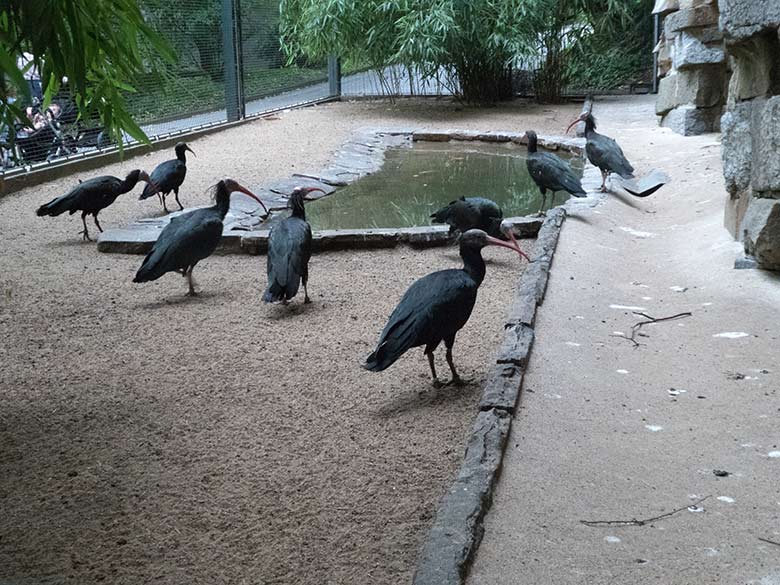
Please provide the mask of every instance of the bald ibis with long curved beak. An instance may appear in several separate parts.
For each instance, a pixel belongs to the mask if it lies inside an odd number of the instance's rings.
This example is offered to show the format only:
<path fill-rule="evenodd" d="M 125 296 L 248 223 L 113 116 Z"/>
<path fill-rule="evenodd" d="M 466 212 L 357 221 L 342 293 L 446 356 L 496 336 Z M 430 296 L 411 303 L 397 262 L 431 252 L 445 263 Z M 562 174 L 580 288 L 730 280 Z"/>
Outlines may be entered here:
<path fill-rule="evenodd" d="M 166 196 L 172 191 L 174 192 L 176 201 L 180 205 L 180 210 L 184 209 L 179 199 L 179 189 L 185 179 L 187 170 L 186 163 L 186 150 L 195 155 L 194 151 L 184 142 L 179 142 L 175 147 L 176 159 L 166 161 L 158 165 L 151 173 L 151 181 L 145 188 L 138 200 L 143 200 L 151 197 L 157 195 L 166 213 L 169 213 L 165 200 Z"/>
<path fill-rule="evenodd" d="M 231 179 L 225 179 L 218 183 L 215 190 L 215 206 L 195 210 L 172 218 L 169 224 L 163 229 L 149 254 L 145 258 L 133 281 L 138 283 L 156 280 L 167 272 L 178 271 L 188 279 L 189 290 L 187 295 L 192 296 L 196 295 L 192 276 L 192 272 L 197 263 L 211 255 L 216 249 L 221 239 L 223 231 L 223 220 L 228 211 L 231 193 L 236 191 L 241 192 L 255 199 L 265 210 L 265 205 L 255 194 Z"/>
<path fill-rule="evenodd" d="M 503 218 L 503 213 L 500 207 L 492 200 L 481 197 L 461 197 L 430 215 L 434 223 L 444 223 L 449 225 L 451 234 L 457 232 L 463 233 L 471 229 L 480 229 L 494 237 L 502 237 L 500 226 Z"/>
<path fill-rule="evenodd" d="M 67 211 L 71 215 L 78 211 L 82 212 L 83 231 L 81 233 L 84 241 L 91 241 L 86 223 L 86 216 L 91 214 L 99 231 L 103 231 L 98 220 L 98 213 L 112 204 L 120 195 L 130 192 L 140 180 L 150 183 L 150 176 L 144 171 L 136 169 L 132 171 L 123 179 L 112 176 L 100 176 L 81 182 L 69 192 L 39 207 L 36 212 L 38 216 L 57 216 Z"/>
<path fill-rule="evenodd" d="M 615 173 L 625 179 L 633 178 L 634 169 L 625 156 L 621 148 L 614 139 L 596 132 L 596 120 L 590 112 L 585 112 L 573 121 L 566 130 L 567 134 L 571 128 L 580 122 L 585 122 L 586 154 L 589 161 L 601 171 L 602 179 L 601 192 L 607 192 L 606 181 L 610 173 Z"/>
<path fill-rule="evenodd" d="M 296 187 L 290 195 L 289 204 L 292 210 L 291 215 L 274 226 L 270 232 L 267 259 L 267 269 L 268 285 L 263 297 L 264 302 L 281 302 L 286 304 L 297 294 L 300 284 L 303 284 L 305 294 L 304 303 L 311 303 L 307 290 L 308 276 L 308 263 L 311 256 L 312 238 L 311 227 L 306 220 L 304 204 L 307 195 L 314 191 L 325 191 L 315 187 Z"/>
<path fill-rule="evenodd" d="M 570 165 L 555 154 L 547 152 L 539 152 L 537 148 L 537 135 L 535 131 L 530 130 L 526 132 L 528 155 L 526 161 L 528 172 L 542 193 L 542 200 L 538 214 L 542 215 L 545 206 L 547 189 L 552 191 L 552 201 L 554 205 L 556 191 L 565 191 L 576 197 L 585 197 L 587 194 L 580 181 L 573 171 Z"/>
<path fill-rule="evenodd" d="M 469 319 L 476 300 L 478 289 L 485 276 L 486 266 L 480 250 L 490 245 L 508 248 L 527 258 L 510 232 L 508 242 L 489 236 L 483 230 L 471 229 L 460 236 L 460 254 L 463 260 L 463 268 L 438 271 L 421 278 L 410 286 L 391 315 L 381 334 L 375 350 L 369 355 L 362 367 L 370 371 L 383 371 L 394 363 L 400 356 L 413 347 L 425 346 L 424 353 L 428 358 L 434 386 L 441 386 L 434 364 L 434 351 L 443 340 L 446 348 L 446 359 L 452 374 L 451 384 L 459 385 L 463 383 L 453 364 L 452 351 L 456 335 Z"/>

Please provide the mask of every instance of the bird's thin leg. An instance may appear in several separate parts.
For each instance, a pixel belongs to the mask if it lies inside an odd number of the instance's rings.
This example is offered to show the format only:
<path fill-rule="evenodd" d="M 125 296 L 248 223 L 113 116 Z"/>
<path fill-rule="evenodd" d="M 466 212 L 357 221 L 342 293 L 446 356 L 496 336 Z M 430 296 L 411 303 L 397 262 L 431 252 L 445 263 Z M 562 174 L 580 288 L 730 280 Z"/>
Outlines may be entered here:
<path fill-rule="evenodd" d="M 304 289 L 305 295 L 304 299 L 304 303 L 308 303 L 307 304 L 312 302 L 310 298 L 309 297 L 307 287 L 308 277 L 308 273 L 307 267 L 302 277 L 302 282 Z"/>
<path fill-rule="evenodd" d="M 446 360 L 451 370 L 452 378 L 449 384 L 457 386 L 461 386 L 467 383 L 467 381 L 463 380 L 458 374 L 455 368 L 452 356 L 452 348 L 454 344 L 454 337 L 449 340 L 445 340 L 446 352 Z"/>
<path fill-rule="evenodd" d="M 537 214 L 538 216 L 544 215 L 544 210 L 546 199 L 546 191 L 542 193 L 542 198 L 539 210 Z"/>
<path fill-rule="evenodd" d="M 162 194 L 162 202 L 165 213 L 170 213 L 168 209 L 167 210 L 166 199 L 166 194 Z"/>
<path fill-rule="evenodd" d="M 164 206 L 165 205 L 163 199 L 162 193 L 158 191 L 157 193 L 160 204 Z"/>
<path fill-rule="evenodd" d="M 87 213 L 83 211 L 82 216 L 82 220 L 84 229 L 82 233 L 84 242 L 85 241 L 92 241 L 89 235 L 86 223 L 86 217 Z"/>
<path fill-rule="evenodd" d="M 194 282 L 193 278 L 192 273 L 194 266 L 190 266 L 186 273 L 188 281 L 189 289 L 187 296 L 197 296 L 194 286 Z"/>
<path fill-rule="evenodd" d="M 602 184 L 600 190 L 601 192 L 605 192 L 607 191 L 606 186 L 606 181 L 608 174 L 608 173 L 603 170 L 601 171 L 602 177 Z"/>
<path fill-rule="evenodd" d="M 93 217 L 95 223 L 99 231 L 100 232 L 102 233 L 103 232 L 102 228 L 99 223 L 98 219 L 97 214 L 94 214 Z"/>
<path fill-rule="evenodd" d="M 178 204 L 179 204 L 180 208 L 180 210 L 183 210 L 184 208 L 182 204 L 180 203 L 178 195 L 178 188 L 176 188 L 174 189 L 175 199 Z"/>
<path fill-rule="evenodd" d="M 425 354 L 427 355 L 429 364 L 431 370 L 433 386 L 438 388 L 442 386 L 442 384 L 439 380 L 437 376 L 435 367 L 433 350 L 429 351 L 426 348 Z"/>

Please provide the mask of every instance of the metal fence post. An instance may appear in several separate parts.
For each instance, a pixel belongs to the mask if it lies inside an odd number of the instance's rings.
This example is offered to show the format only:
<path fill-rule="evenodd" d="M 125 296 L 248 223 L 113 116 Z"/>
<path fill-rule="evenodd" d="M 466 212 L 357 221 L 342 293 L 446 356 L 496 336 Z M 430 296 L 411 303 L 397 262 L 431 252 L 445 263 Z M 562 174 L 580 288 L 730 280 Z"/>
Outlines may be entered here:
<path fill-rule="evenodd" d="M 328 57 L 328 71 L 329 91 L 330 97 L 334 97 L 341 96 L 342 90 L 342 84 L 341 65 L 338 57 L 332 55 Z"/>
<path fill-rule="evenodd" d="M 241 70 L 240 15 L 240 0 L 222 0 L 222 20 L 225 92 L 227 121 L 235 121 L 241 119 L 245 113 L 245 106 L 243 98 L 242 85 L 243 75 Z"/>
<path fill-rule="evenodd" d="M 653 53 L 652 90 L 653 95 L 658 93 L 658 52 L 654 50 L 658 45 L 660 38 L 660 14 L 653 14 L 653 23 L 654 27 L 653 34 L 653 45 L 654 51 Z"/>

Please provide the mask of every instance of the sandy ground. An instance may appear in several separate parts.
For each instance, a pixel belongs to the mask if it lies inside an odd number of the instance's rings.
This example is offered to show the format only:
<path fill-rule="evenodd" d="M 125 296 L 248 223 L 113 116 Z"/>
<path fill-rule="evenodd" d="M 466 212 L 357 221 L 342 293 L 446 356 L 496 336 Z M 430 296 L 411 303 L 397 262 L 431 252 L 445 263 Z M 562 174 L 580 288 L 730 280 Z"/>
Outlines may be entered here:
<path fill-rule="evenodd" d="M 537 319 L 537 332 L 518 415 L 514 422 L 494 502 L 469 581 L 470 585 L 562 584 L 777 585 L 780 581 L 780 446 L 778 396 L 780 381 L 778 310 L 780 303 L 780 279 L 776 273 L 731 268 L 740 248 L 723 228 L 724 188 L 717 134 L 685 138 L 657 126 L 651 97 L 598 99 L 594 109 L 601 131 L 616 138 L 641 174 L 654 166 L 669 172 L 673 181 L 647 200 L 615 195 L 595 210 L 575 209 L 566 222 L 552 268 L 547 295 Z M 614 332 L 630 333 L 631 325 L 641 320 L 632 309 L 660 318 L 690 311 L 691 317 L 643 327 L 638 349 Z M 615 524 L 589 527 L 580 520 L 612 521 L 653 518 L 677 510 L 673 515 L 637 526 Z"/>
<path fill-rule="evenodd" d="M 198 583 L 395 584 L 409 581 L 418 549 L 439 500 L 461 460 L 465 435 L 474 416 L 485 369 L 501 335 L 500 324 L 522 263 L 506 250 L 487 250 L 488 274 L 473 315 L 456 342 L 455 363 L 475 382 L 463 388 L 431 389 L 422 351 L 414 351 L 385 373 L 371 374 L 359 368 L 400 295 L 417 276 L 460 263 L 454 250 L 435 249 L 321 254 L 311 261 L 311 306 L 267 307 L 259 301 L 265 282 L 264 257 L 216 256 L 202 262 L 195 274 L 202 296 L 188 300 L 184 280 L 175 274 L 142 286 L 130 282 L 142 257 L 98 254 L 93 244 L 80 242 L 78 216 L 36 218 L 33 209 L 75 183 L 70 177 L 0 199 L 3 252 L 0 276 L 0 360 L 3 364 L 0 405 L 0 581 L 18 583 Z M 206 187 L 228 174 L 252 186 L 299 169 L 318 168 L 355 127 L 377 125 L 515 129 L 530 127 L 557 134 L 579 108 L 574 105 L 554 111 L 520 104 L 487 110 L 460 109 L 446 102 L 401 102 L 396 107 L 383 103 L 334 104 L 284 113 L 278 121 L 260 121 L 197 140 L 183 199 L 186 205 L 207 202 Z M 138 202 L 133 194 L 123 197 L 102 216 L 104 228 L 157 212 L 155 201 Z M 164 151 L 103 169 L 117 175 L 142 164 L 148 169 L 171 154 Z"/>

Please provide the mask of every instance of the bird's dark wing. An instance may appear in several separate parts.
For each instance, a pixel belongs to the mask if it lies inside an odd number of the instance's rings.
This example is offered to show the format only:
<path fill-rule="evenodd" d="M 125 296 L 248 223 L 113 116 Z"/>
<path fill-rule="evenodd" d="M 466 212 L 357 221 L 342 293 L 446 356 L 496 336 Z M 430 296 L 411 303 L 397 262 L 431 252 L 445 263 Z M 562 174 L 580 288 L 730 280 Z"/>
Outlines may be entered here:
<path fill-rule="evenodd" d="M 555 191 L 566 191 L 573 195 L 585 196 L 586 192 L 582 186 L 580 179 L 576 176 L 569 164 L 554 154 L 543 152 L 536 152 L 527 156 L 527 166 L 529 173 L 538 186 Z"/>
<path fill-rule="evenodd" d="M 311 253 L 312 232 L 310 226 L 305 220 L 295 217 L 288 217 L 273 228 L 269 237 L 269 247 L 267 257 L 267 264 L 268 286 L 263 298 L 267 302 L 273 302 L 293 298 L 297 293 L 302 276 L 307 275 L 307 268 Z"/>
<path fill-rule="evenodd" d="M 494 218 L 503 218 L 503 213 L 501 208 L 495 201 L 481 197 L 473 197 L 465 199 L 477 208 L 483 217 Z"/>
<path fill-rule="evenodd" d="M 167 272 L 184 269 L 211 255 L 218 245 L 222 235 L 223 225 L 221 218 L 211 207 L 194 211 L 174 218 L 162 231 L 150 253 L 146 257 L 133 282 L 142 282 L 155 280 Z"/>
<path fill-rule="evenodd" d="M 72 214 L 85 207 L 94 207 L 103 197 L 110 196 L 119 189 L 122 181 L 116 177 L 110 176 L 100 176 L 82 182 L 66 194 L 61 196 L 42 206 L 37 211 L 37 215 L 42 216 L 48 215 L 56 216 L 68 211 Z"/>
<path fill-rule="evenodd" d="M 177 159 L 173 159 L 164 162 L 157 166 L 150 175 L 150 183 L 147 183 L 139 199 L 141 200 L 149 198 L 159 192 L 166 194 L 183 183 L 186 175 L 186 164 Z"/>
<path fill-rule="evenodd" d="M 634 169 L 625 156 L 622 150 L 615 140 L 609 137 L 596 133 L 592 133 L 588 138 L 586 145 L 586 153 L 591 163 L 595 166 L 601 169 L 616 173 L 624 178 L 629 178 L 633 176 Z"/>
<path fill-rule="evenodd" d="M 377 347 L 367 359 L 363 367 L 371 371 L 382 371 L 391 365 L 404 353 L 411 348 L 422 345 L 437 344 L 443 339 L 455 334 L 467 321 L 475 303 L 478 286 L 464 271 L 452 269 L 432 273 L 418 280 L 408 289 L 391 315 L 381 334 Z"/>

